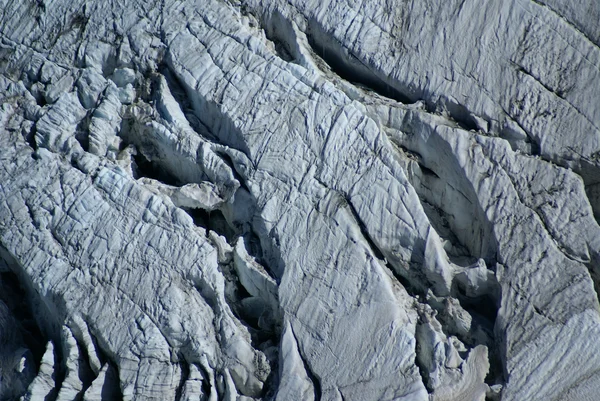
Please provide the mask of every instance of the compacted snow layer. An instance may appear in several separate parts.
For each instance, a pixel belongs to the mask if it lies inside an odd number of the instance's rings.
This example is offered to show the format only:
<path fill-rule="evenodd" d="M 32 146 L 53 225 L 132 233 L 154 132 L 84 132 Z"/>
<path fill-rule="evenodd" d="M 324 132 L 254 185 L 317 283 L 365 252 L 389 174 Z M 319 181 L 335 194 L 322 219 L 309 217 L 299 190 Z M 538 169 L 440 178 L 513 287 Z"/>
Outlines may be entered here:
<path fill-rule="evenodd" d="M 600 95 L 600 7 L 593 0 L 576 5 L 558 1 L 279 1 L 40 1 L 3 0 L 0 36 L 0 398 L 31 400 L 305 400 L 372 401 L 594 400 L 600 392 L 600 310 L 596 289 L 600 276 L 600 112 L 597 106 Z"/>

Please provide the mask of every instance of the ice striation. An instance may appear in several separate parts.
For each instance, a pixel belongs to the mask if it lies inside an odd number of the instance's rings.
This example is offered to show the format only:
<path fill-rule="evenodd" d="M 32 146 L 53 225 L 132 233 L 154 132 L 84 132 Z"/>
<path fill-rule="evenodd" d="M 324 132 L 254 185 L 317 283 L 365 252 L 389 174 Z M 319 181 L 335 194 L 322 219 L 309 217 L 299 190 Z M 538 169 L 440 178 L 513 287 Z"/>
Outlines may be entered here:
<path fill-rule="evenodd" d="M 0 42 L 0 399 L 19 400 L 385 401 L 596 400 L 600 391 L 600 226 L 600 27 L 600 6 L 592 0 L 573 4 L 556 0 L 419 1 L 289 0 L 34 1 L 1 0 Z"/>

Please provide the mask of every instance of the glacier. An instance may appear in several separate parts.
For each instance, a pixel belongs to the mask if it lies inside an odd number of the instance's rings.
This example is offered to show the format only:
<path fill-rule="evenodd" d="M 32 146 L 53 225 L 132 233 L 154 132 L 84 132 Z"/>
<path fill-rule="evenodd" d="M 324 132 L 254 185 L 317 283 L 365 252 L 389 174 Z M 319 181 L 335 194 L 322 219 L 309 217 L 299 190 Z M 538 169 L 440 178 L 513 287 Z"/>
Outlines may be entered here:
<path fill-rule="evenodd" d="M 558 0 L 370 0 L 167 0 L 129 1 L 0 0 L 0 399 L 5 400 L 404 401 L 597 400 L 600 393 L 600 107 L 600 3 L 590 0 L 574 3 Z"/>

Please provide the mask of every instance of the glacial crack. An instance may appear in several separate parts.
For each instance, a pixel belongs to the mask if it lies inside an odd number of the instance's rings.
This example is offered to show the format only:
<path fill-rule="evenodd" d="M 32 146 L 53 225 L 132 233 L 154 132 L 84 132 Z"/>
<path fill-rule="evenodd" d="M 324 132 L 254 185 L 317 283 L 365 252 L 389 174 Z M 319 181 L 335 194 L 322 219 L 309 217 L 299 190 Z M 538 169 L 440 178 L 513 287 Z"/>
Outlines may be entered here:
<path fill-rule="evenodd" d="M 586 39 L 592 46 L 596 47 L 600 47 L 600 43 L 593 39 L 584 32 L 578 27 L 567 19 L 553 8 L 547 4 L 542 1 L 538 0 L 530 0 L 534 3 L 541 7 L 548 9 L 552 14 L 557 16 L 563 22 L 574 30 L 580 35 Z"/>
<path fill-rule="evenodd" d="M 414 96 L 408 95 L 408 89 L 401 90 L 397 89 L 398 83 L 394 82 L 390 82 L 373 72 L 372 68 L 366 65 L 358 58 L 340 44 L 336 39 L 326 32 L 320 24 L 314 19 L 308 20 L 308 28 L 306 33 L 314 54 L 321 58 L 329 67 L 332 71 L 343 79 L 350 82 L 365 86 L 379 95 L 403 104 L 413 104 L 415 101 Z"/>
<path fill-rule="evenodd" d="M 420 199 L 423 209 L 435 231 L 446 241 L 443 252 L 448 256 L 453 276 L 449 297 L 439 297 L 430 293 L 422 297 L 422 301 L 426 303 L 437 312 L 437 319 L 441 325 L 441 329 L 448 338 L 455 336 L 472 351 L 479 345 L 487 345 L 491 368 L 485 382 L 492 385 L 502 382 L 503 367 L 494 330 L 495 323 L 500 303 L 500 290 L 494 274 L 495 258 L 488 256 L 484 260 L 477 261 L 482 255 L 473 254 L 473 247 L 463 243 L 455 233 L 458 222 L 466 223 L 459 216 L 474 215 L 460 208 L 472 209 L 476 207 L 461 189 L 461 183 L 452 180 L 448 174 L 453 168 L 438 158 L 434 169 L 430 169 L 422 155 L 408 149 L 393 136 L 391 142 L 404 159 L 403 163 L 409 173 L 408 178 Z M 475 271 L 479 271 L 488 283 L 490 294 L 473 293 L 467 284 Z M 455 202 L 441 201 L 437 196 L 444 192 L 455 193 L 459 199 Z M 491 243 L 490 250 L 494 247 Z"/>
<path fill-rule="evenodd" d="M 190 375 L 190 370 L 189 366 L 182 356 L 179 357 L 183 361 L 179 363 L 179 367 L 181 372 L 179 383 L 176 389 L 174 401 L 181 401 L 185 385 Z"/>
<path fill-rule="evenodd" d="M 318 377 L 312 370 L 309 363 L 304 355 L 303 355 L 301 347 L 298 346 L 297 350 L 304 366 L 305 371 L 310 381 L 312 382 L 314 390 L 314 401 L 321 401 L 322 395 L 322 388 L 320 379 Z M 290 326 L 291 335 L 292 335 L 296 343 L 298 343 L 297 339 L 292 327 Z"/>
<path fill-rule="evenodd" d="M 9 270 L 3 271 L 9 268 L 7 261 L 0 256 L 0 355 L 0 371 L 2 375 L 0 385 L 0 399 L 10 399 L 23 395 L 39 369 L 47 339 L 42 333 L 34 317 L 33 307 L 15 273 Z M 21 365 L 21 370 L 17 369 Z"/>
<path fill-rule="evenodd" d="M 584 113 L 570 101 L 566 98 L 563 92 L 559 90 L 555 90 L 543 82 L 525 67 L 519 64 L 513 62 L 520 73 L 524 74 L 532 79 L 547 91 L 552 94 L 561 99 L 565 102 L 574 110 L 581 116 L 594 128 L 598 131 L 600 131 L 600 128 Z"/>

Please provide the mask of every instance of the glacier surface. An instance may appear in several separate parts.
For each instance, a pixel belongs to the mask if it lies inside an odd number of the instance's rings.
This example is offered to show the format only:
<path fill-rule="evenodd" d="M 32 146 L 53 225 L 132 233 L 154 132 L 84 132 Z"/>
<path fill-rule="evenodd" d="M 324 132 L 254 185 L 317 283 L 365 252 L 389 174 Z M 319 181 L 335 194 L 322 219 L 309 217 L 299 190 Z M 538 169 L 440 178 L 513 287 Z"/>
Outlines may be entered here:
<path fill-rule="evenodd" d="M 600 225 L 600 2 L 589 0 L 572 3 L 562 0 L 327 0 L 128 0 L 0 0 L 0 400 L 392 401 L 597 400 L 600 393 Z"/>

